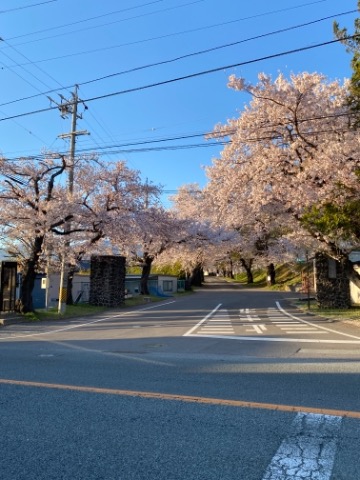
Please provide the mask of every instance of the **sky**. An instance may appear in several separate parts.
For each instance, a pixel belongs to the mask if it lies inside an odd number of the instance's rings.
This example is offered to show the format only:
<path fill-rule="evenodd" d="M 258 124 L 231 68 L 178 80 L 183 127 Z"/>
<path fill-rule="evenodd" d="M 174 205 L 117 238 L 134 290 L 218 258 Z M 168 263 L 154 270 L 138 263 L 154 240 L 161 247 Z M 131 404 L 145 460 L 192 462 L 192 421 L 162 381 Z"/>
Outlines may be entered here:
<path fill-rule="evenodd" d="M 202 188 L 207 181 L 204 167 L 220 156 L 222 146 L 204 138 L 218 124 L 238 116 L 250 97 L 227 88 L 228 78 L 233 74 L 255 83 L 259 73 L 264 72 L 275 78 L 280 72 L 287 76 L 305 71 L 323 73 L 331 80 L 351 77 L 351 56 L 340 43 L 333 43 L 333 22 L 337 21 L 352 32 L 355 19 L 359 14 L 356 0 L 258 0 L 253 2 L 234 0 L 102 0 L 0 0 L 0 70 L 2 78 L 0 96 L 0 154 L 7 158 L 35 156 L 47 151 L 63 153 L 69 151 L 69 139 L 60 136 L 71 131 L 71 117 L 62 118 L 56 105 L 71 99 L 76 84 L 80 100 L 77 130 L 87 134 L 77 136 L 76 154 L 96 152 L 106 161 L 125 160 L 129 167 L 139 171 L 143 180 L 162 186 L 164 190 L 163 203 L 168 206 L 168 197 L 182 185 L 197 183 Z"/>

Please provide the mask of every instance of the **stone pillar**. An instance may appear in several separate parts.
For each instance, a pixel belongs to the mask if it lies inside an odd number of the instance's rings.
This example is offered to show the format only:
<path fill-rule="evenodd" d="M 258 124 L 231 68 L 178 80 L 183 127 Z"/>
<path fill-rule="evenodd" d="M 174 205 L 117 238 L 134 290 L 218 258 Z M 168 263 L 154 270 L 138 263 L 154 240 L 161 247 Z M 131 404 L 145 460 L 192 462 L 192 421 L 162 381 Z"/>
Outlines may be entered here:
<path fill-rule="evenodd" d="M 347 266 L 346 261 L 338 261 L 322 253 L 316 253 L 315 258 L 316 297 L 319 308 L 329 308 L 344 309 L 349 308 L 351 304 L 350 289 L 350 283 L 347 274 Z"/>
<path fill-rule="evenodd" d="M 124 303 L 125 295 L 125 257 L 119 256 L 100 256 L 94 255 L 91 257 L 90 286 L 89 303 L 92 305 L 110 307 L 117 307 Z"/>

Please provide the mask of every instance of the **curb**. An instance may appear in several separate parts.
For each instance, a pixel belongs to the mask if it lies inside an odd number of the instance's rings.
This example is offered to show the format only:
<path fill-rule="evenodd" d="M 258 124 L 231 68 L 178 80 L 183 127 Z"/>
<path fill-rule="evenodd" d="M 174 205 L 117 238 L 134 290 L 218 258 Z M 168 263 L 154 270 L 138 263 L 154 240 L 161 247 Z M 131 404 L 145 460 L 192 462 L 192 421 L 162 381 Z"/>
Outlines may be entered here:
<path fill-rule="evenodd" d="M 29 321 L 25 319 L 21 316 L 15 314 L 11 316 L 2 315 L 4 316 L 1 316 L 0 314 L 0 328 L 5 326 L 10 325 L 21 323 L 28 323 Z"/>

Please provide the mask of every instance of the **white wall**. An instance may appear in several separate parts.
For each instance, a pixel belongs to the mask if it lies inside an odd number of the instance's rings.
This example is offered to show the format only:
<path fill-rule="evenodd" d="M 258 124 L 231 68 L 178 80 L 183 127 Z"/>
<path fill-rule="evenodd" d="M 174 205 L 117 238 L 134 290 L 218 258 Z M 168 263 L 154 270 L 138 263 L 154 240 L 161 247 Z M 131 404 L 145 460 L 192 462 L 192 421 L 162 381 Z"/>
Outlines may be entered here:
<path fill-rule="evenodd" d="M 73 280 L 73 285 L 72 292 L 74 303 L 81 292 L 82 295 L 79 302 L 87 302 L 89 297 L 90 281 L 90 275 L 81 275 L 75 274 Z M 52 307 L 56 308 L 58 305 L 59 298 L 60 278 L 60 274 L 50 274 L 49 278 L 48 307 Z"/>

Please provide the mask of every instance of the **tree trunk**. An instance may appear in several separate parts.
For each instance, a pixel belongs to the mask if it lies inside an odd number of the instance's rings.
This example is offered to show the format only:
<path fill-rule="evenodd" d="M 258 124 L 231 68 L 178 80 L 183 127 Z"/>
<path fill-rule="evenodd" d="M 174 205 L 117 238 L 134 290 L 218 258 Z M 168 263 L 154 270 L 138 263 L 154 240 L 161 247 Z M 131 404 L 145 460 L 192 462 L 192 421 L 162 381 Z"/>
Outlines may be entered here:
<path fill-rule="evenodd" d="M 233 263 L 231 259 L 230 259 L 229 263 L 230 267 L 230 269 L 228 273 L 229 278 L 234 279 L 233 267 Z"/>
<path fill-rule="evenodd" d="M 141 289 L 140 293 L 143 295 L 149 295 L 148 282 L 149 276 L 151 272 L 152 263 L 154 258 L 150 256 L 144 255 L 144 262 L 142 266 L 142 273 L 140 283 L 140 289 Z"/>
<path fill-rule="evenodd" d="M 76 269 L 76 267 L 74 266 L 70 266 L 68 270 L 67 285 L 67 293 L 66 304 L 69 305 L 73 305 L 74 302 L 72 294 L 73 284 L 73 279 Z"/>
<path fill-rule="evenodd" d="M 267 270 L 267 281 L 268 285 L 275 285 L 276 281 L 276 275 L 275 268 L 273 263 L 272 263 L 268 265 Z"/>
<path fill-rule="evenodd" d="M 204 279 L 202 264 L 197 264 L 192 271 L 190 279 L 190 284 L 193 286 L 202 286 Z"/>
<path fill-rule="evenodd" d="M 21 313 L 26 313 L 34 311 L 33 304 L 32 294 L 35 282 L 37 271 L 38 261 L 42 248 L 44 237 L 42 236 L 40 237 L 36 237 L 33 247 L 32 257 L 27 260 L 23 271 L 22 276 L 21 290 L 18 308 Z"/>
<path fill-rule="evenodd" d="M 245 271 L 247 276 L 247 284 L 251 284 L 254 282 L 253 277 L 252 269 L 253 259 L 249 259 L 248 262 L 246 259 L 242 258 L 240 258 L 240 260 L 241 264 Z"/>

